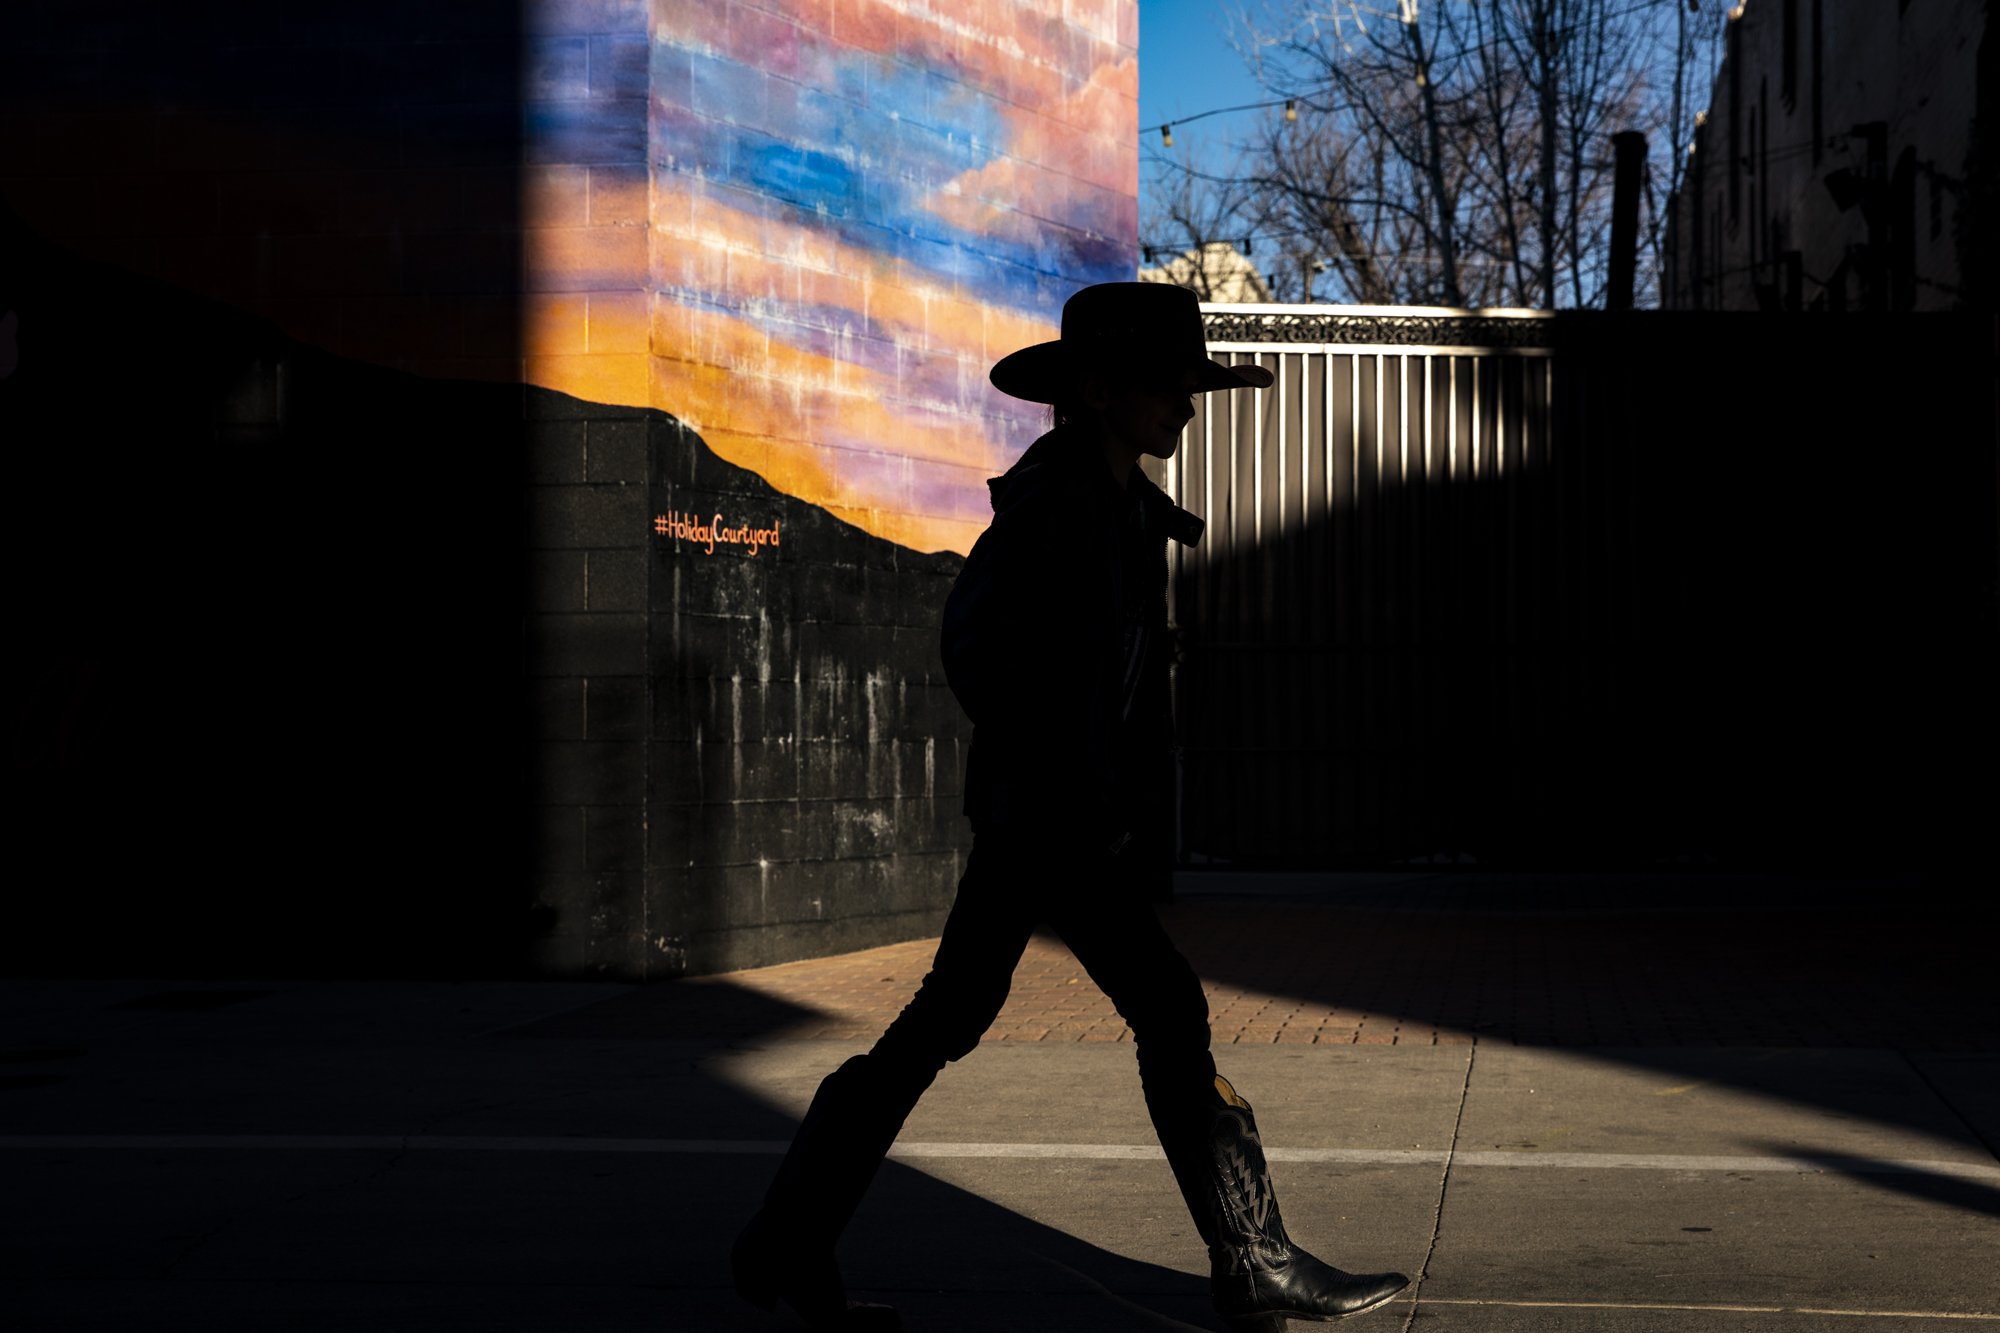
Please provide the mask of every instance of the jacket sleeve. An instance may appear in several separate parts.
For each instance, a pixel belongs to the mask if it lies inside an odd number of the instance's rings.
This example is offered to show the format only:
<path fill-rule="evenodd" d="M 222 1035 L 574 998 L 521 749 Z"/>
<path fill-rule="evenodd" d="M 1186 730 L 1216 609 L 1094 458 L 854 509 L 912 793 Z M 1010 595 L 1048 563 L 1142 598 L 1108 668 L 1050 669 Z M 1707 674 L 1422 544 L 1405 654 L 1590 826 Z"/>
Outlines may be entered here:
<path fill-rule="evenodd" d="M 995 659 L 997 635 L 993 632 L 1003 620 L 1017 617 L 1009 603 L 1018 599 L 1018 591 L 1009 584 L 1004 554 L 1005 538 L 996 523 L 978 538 L 948 596 L 942 621 L 941 654 L 950 688 L 965 713 L 977 725 L 990 714 L 994 682 L 1006 674 Z"/>
<path fill-rule="evenodd" d="M 1100 821 L 1090 765 L 1081 761 L 1088 743 L 1095 671 L 1100 657 L 1093 635 L 1101 631 L 1090 615 L 1090 564 L 1066 552 L 1060 503 L 1029 505 L 998 516 L 974 546 L 948 598 L 943 619 L 941 651 L 949 686 L 975 725 L 973 773 L 968 775 L 968 814 L 997 823 L 1055 826 Z"/>

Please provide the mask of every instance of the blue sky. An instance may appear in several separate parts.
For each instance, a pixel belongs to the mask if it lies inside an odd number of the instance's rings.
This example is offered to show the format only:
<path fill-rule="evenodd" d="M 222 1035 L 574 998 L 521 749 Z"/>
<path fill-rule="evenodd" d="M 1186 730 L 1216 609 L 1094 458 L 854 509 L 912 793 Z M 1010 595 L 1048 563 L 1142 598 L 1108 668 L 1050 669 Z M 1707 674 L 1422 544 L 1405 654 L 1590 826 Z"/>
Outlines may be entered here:
<path fill-rule="evenodd" d="M 1214 0 L 1139 0 L 1139 123 L 1143 128 L 1217 108 L 1268 100 L 1268 94 L 1256 83 L 1229 41 L 1229 7 Z M 1218 170 L 1230 144 L 1255 125 L 1259 111 L 1212 117 L 1175 130 L 1176 147 L 1191 146 L 1206 169 Z M 1146 150 L 1159 144 L 1158 131 L 1142 134 L 1140 193 L 1142 222 L 1152 172 L 1143 160 Z"/>
<path fill-rule="evenodd" d="M 1140 0 L 1140 88 L 1139 92 L 1140 124 L 1146 126 L 1219 107 L 1264 99 L 1261 90 L 1248 73 L 1240 57 L 1228 45 L 1227 9 L 1213 0 Z M 1227 133 L 1238 117 L 1214 117 L 1189 131 L 1213 138 Z"/>

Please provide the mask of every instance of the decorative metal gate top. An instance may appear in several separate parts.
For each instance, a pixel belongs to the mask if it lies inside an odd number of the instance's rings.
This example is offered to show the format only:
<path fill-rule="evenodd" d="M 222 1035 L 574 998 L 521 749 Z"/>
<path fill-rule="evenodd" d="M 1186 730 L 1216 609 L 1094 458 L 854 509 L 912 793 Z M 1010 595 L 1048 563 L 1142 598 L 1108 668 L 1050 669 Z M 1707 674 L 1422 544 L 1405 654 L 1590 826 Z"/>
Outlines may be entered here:
<path fill-rule="evenodd" d="M 1443 308 L 1288 306 L 1253 304 L 1205 304 L 1203 310 L 1206 335 L 1210 344 L 1273 346 L 1321 345 L 1499 349 L 1553 347 L 1559 325 L 1550 313 L 1521 310 L 1459 310 Z"/>

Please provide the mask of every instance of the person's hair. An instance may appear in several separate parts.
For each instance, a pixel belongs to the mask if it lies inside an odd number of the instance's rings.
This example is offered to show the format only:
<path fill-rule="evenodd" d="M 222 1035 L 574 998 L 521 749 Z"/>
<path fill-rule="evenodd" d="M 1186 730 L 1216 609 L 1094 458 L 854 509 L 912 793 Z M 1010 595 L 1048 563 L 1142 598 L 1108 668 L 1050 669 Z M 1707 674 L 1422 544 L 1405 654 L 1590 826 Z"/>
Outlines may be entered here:
<path fill-rule="evenodd" d="M 1051 406 L 1051 428 L 1086 424 L 1091 418 L 1091 412 L 1085 400 L 1086 381 L 1094 377 L 1123 377 L 1134 373 L 1134 368 L 1123 361 L 1114 359 L 1097 365 L 1086 371 L 1081 369 L 1072 372 Z"/>

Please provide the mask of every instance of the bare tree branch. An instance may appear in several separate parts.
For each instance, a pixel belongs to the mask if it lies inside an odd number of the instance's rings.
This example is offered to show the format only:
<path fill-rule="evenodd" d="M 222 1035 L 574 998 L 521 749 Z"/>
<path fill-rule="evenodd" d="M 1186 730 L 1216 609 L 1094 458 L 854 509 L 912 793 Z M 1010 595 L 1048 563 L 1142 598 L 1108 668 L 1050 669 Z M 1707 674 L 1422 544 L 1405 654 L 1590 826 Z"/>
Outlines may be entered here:
<path fill-rule="evenodd" d="M 1169 194 L 1195 183 L 1230 192 L 1233 225 L 1256 222 L 1284 257 L 1276 285 L 1301 295 L 1377 303 L 1552 305 L 1597 303 L 1605 286 L 1611 190 L 1609 135 L 1635 128 L 1671 157 L 1664 174 L 1669 191 L 1679 186 L 1696 88 L 1710 74 L 1722 19 L 1707 7 L 1691 18 L 1679 0 L 1253 0 L 1236 15 L 1236 47 L 1265 88 L 1298 104 L 1296 124 L 1269 113 L 1226 174 L 1155 156 L 1148 163 Z M 1660 209 L 1649 213 L 1641 266 L 1647 289 L 1659 290 Z"/>

